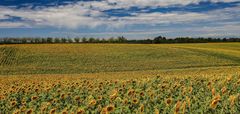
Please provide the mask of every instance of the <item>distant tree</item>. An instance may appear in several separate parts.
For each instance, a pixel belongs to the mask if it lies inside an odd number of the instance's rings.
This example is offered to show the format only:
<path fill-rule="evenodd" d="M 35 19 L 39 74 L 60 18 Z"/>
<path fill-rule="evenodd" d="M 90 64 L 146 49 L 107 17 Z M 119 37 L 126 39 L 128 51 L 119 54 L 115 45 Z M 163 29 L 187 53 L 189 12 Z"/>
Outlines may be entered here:
<path fill-rule="evenodd" d="M 61 40 L 59 38 L 55 38 L 54 41 L 54 43 L 61 43 Z"/>
<path fill-rule="evenodd" d="M 14 40 L 14 38 L 8 38 L 8 42 L 11 44 L 15 43 Z"/>
<path fill-rule="evenodd" d="M 78 43 L 80 42 L 80 38 L 74 38 L 74 40 L 77 44 Z"/>
<path fill-rule="evenodd" d="M 200 37 L 196 38 L 188 37 L 184 37 L 168 38 L 161 36 L 156 37 L 153 39 L 134 40 L 129 40 L 122 36 L 116 38 L 112 37 L 108 39 L 91 38 L 87 38 L 83 37 L 82 39 L 78 38 L 71 39 L 70 37 L 68 38 L 50 38 L 52 37 L 44 38 L 30 38 L 26 37 L 20 38 L 12 38 L 10 37 L 0 38 L 0 43 L 3 44 L 11 44 L 15 43 L 19 44 L 32 43 L 61 43 L 59 42 L 65 43 L 69 42 L 70 43 L 74 42 L 93 43 L 132 43 L 130 44 L 134 43 L 149 44 L 154 43 L 158 44 L 159 43 L 198 43 L 217 42 L 240 42 L 240 38 L 215 38 L 207 37 L 209 38 Z"/>
<path fill-rule="evenodd" d="M 23 44 L 27 43 L 27 39 L 26 38 L 22 38 L 22 42 Z"/>
<path fill-rule="evenodd" d="M 107 42 L 103 37 L 100 41 L 100 43 L 106 43 Z"/>
<path fill-rule="evenodd" d="M 47 43 L 53 43 L 53 38 L 49 37 L 47 39 Z"/>
<path fill-rule="evenodd" d="M 88 42 L 91 43 L 96 43 L 96 39 L 91 37 L 92 38 L 89 38 Z"/>
<path fill-rule="evenodd" d="M 121 36 L 122 37 L 118 37 L 117 40 L 118 43 L 123 43 L 127 42 L 127 39 L 125 37 Z"/>
<path fill-rule="evenodd" d="M 35 39 L 35 43 L 41 43 L 41 39 L 39 38 L 35 38 L 34 41 Z"/>
<path fill-rule="evenodd" d="M 83 43 L 87 43 L 88 42 L 87 38 L 83 37 L 82 40 Z"/>
<path fill-rule="evenodd" d="M 228 40 L 225 38 L 223 38 L 222 41 L 225 42 Z"/>
<path fill-rule="evenodd" d="M 148 39 L 143 42 L 149 44 L 153 43 L 154 42 L 150 39 Z"/>
<path fill-rule="evenodd" d="M 108 43 L 115 43 L 115 41 L 114 37 L 112 37 L 108 39 Z"/>
<path fill-rule="evenodd" d="M 100 43 L 100 39 L 98 38 L 96 38 L 95 41 L 95 43 Z"/>
<path fill-rule="evenodd" d="M 157 36 L 159 37 L 155 37 L 153 41 L 154 43 L 159 44 L 157 43 L 162 43 L 166 42 L 166 38 L 161 36 Z"/>
<path fill-rule="evenodd" d="M 42 43 L 47 43 L 47 42 L 46 38 L 42 38 Z"/>
<path fill-rule="evenodd" d="M 31 44 L 32 42 L 32 44 L 35 43 L 35 39 L 33 38 L 29 38 Z"/>
<path fill-rule="evenodd" d="M 70 38 L 68 38 L 68 43 L 73 43 L 73 40 Z"/>
<path fill-rule="evenodd" d="M 214 40 L 211 38 L 207 38 L 208 42 L 212 42 Z"/>
<path fill-rule="evenodd" d="M 64 43 L 68 42 L 67 41 L 67 39 L 65 38 L 61 38 L 61 42 Z"/>

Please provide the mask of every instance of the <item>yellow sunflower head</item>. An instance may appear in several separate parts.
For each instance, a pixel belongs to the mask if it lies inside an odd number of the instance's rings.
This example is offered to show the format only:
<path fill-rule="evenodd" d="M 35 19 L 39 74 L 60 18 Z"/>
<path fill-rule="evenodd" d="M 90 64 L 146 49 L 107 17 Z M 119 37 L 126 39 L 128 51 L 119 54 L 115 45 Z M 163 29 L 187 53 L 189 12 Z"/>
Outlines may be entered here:
<path fill-rule="evenodd" d="M 110 105 L 106 107 L 107 112 L 113 112 L 115 108 L 114 105 Z"/>

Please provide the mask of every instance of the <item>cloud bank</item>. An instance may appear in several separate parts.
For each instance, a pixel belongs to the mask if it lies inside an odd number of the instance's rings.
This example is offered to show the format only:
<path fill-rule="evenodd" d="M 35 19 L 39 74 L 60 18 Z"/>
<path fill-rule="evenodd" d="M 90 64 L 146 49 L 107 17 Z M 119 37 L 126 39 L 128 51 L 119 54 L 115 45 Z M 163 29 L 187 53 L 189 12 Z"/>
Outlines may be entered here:
<path fill-rule="evenodd" d="M 230 22 L 234 22 L 239 24 L 240 14 L 240 2 L 237 0 L 170 0 L 105 0 L 103 1 L 81 1 L 64 5 L 48 7 L 46 6 L 41 6 L 32 8 L 31 5 L 26 5 L 29 7 L 23 7 L 17 8 L 13 6 L 12 7 L 6 6 L 0 6 L 0 28 L 42 28 L 46 27 L 63 28 L 72 29 L 85 28 L 83 27 L 95 29 L 96 27 L 124 29 L 127 26 L 135 26 L 139 25 L 151 27 L 152 26 L 173 26 L 177 24 L 193 26 L 196 25 L 201 26 L 199 25 L 207 26 L 211 25 L 217 27 L 225 27 Z M 176 11 L 172 10 L 163 12 L 160 10 L 149 12 L 148 9 L 160 8 L 164 7 L 167 11 L 168 8 L 174 9 L 176 7 L 189 7 L 192 5 L 196 6 L 203 3 L 208 4 L 223 3 L 234 3 L 234 7 L 230 6 L 222 9 L 218 9 L 209 11 L 204 11 L 204 9 L 201 11 Z M 120 15 L 125 12 L 121 12 L 121 10 L 129 12 L 125 15 Z M 110 11 L 110 13 L 106 13 L 106 11 Z M 114 10 L 116 9 L 122 9 L 120 10 Z M 212 27 L 210 26 L 208 29 Z"/>

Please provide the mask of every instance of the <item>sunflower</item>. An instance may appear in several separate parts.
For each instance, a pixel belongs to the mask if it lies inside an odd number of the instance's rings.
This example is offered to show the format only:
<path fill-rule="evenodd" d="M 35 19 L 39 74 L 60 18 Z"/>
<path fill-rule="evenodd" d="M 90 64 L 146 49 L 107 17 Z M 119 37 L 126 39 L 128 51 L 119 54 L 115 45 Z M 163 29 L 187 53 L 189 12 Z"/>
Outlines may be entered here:
<path fill-rule="evenodd" d="M 31 99 L 31 101 L 33 101 L 37 99 L 39 97 L 35 96 L 32 96 Z"/>
<path fill-rule="evenodd" d="M 15 111 L 14 109 L 13 114 L 20 114 L 22 112 L 18 109 L 16 110 Z"/>
<path fill-rule="evenodd" d="M 53 99 L 52 103 L 56 103 L 60 100 L 57 99 Z"/>
<path fill-rule="evenodd" d="M 61 89 L 57 89 L 57 92 L 60 93 L 61 91 Z"/>
<path fill-rule="evenodd" d="M 228 83 L 229 82 L 232 80 L 232 76 L 229 76 L 227 79 Z"/>
<path fill-rule="evenodd" d="M 100 113 L 101 114 L 108 114 L 108 112 L 106 108 L 103 108 Z"/>
<path fill-rule="evenodd" d="M 186 87 L 182 88 L 182 95 L 184 96 L 186 93 L 187 89 L 185 88 Z M 171 92 L 170 90 L 169 92 Z"/>
<path fill-rule="evenodd" d="M 27 114 L 32 114 L 33 113 L 33 109 L 29 109 L 26 113 Z"/>
<path fill-rule="evenodd" d="M 5 100 L 5 96 L 1 95 L 0 98 L 0 100 Z"/>
<path fill-rule="evenodd" d="M 130 96 L 134 95 L 135 91 L 132 89 L 128 91 L 127 95 Z"/>
<path fill-rule="evenodd" d="M 119 91 L 117 92 L 122 92 L 124 90 L 121 88 L 117 90 Z"/>
<path fill-rule="evenodd" d="M 208 82 L 207 87 L 210 88 L 211 88 L 212 83 L 210 82 Z"/>
<path fill-rule="evenodd" d="M 22 106 L 23 105 L 26 105 L 26 99 L 24 97 L 21 101 Z"/>
<path fill-rule="evenodd" d="M 144 97 L 145 93 L 144 95 L 144 92 L 140 92 L 140 96 L 143 97 Z"/>
<path fill-rule="evenodd" d="M 176 84 L 178 83 L 174 84 L 173 88 L 174 90 L 177 86 L 178 88 L 178 84 Z"/>
<path fill-rule="evenodd" d="M 214 100 L 220 100 L 221 98 L 221 97 L 218 93 L 218 95 L 214 97 Z"/>
<path fill-rule="evenodd" d="M 47 87 L 49 88 L 45 88 L 45 91 L 49 92 L 51 88 Z"/>
<path fill-rule="evenodd" d="M 60 96 L 61 99 L 65 99 L 65 95 L 66 96 L 63 92 Z"/>
<path fill-rule="evenodd" d="M 159 114 L 159 111 L 156 107 L 154 110 L 154 114 Z"/>
<path fill-rule="evenodd" d="M 182 104 L 182 110 L 183 114 L 185 114 L 186 106 L 186 102 L 185 100 Z"/>
<path fill-rule="evenodd" d="M 211 102 L 210 106 L 213 110 L 214 109 L 216 108 L 219 101 L 220 100 L 215 100 L 215 99 Z"/>
<path fill-rule="evenodd" d="M 116 100 L 116 102 L 122 102 L 123 100 L 119 97 L 117 97 Z"/>
<path fill-rule="evenodd" d="M 236 96 L 232 95 L 229 97 L 230 102 L 230 106 L 233 106 L 235 102 L 236 98 Z"/>
<path fill-rule="evenodd" d="M 193 88 L 191 86 L 189 89 L 189 93 L 191 94 L 193 90 Z"/>
<path fill-rule="evenodd" d="M 138 104 L 139 100 L 135 98 L 132 100 L 133 105 L 134 104 Z"/>
<path fill-rule="evenodd" d="M 161 86 L 162 89 L 165 89 L 166 87 L 165 83 L 164 85 Z"/>
<path fill-rule="evenodd" d="M 127 105 L 129 102 L 129 100 L 125 98 L 123 101 L 123 104 Z"/>
<path fill-rule="evenodd" d="M 67 95 L 70 96 L 71 96 L 71 92 L 68 92 Z"/>
<path fill-rule="evenodd" d="M 99 101 L 100 101 L 104 98 L 102 96 L 98 96 L 97 99 Z"/>
<path fill-rule="evenodd" d="M 14 89 L 15 88 L 14 84 L 11 88 Z"/>
<path fill-rule="evenodd" d="M 106 107 L 107 112 L 113 112 L 115 107 L 113 106 L 115 105 L 110 105 Z"/>
<path fill-rule="evenodd" d="M 41 110 L 42 113 L 46 111 L 47 109 L 47 107 L 45 106 L 43 106 L 42 105 Z"/>
<path fill-rule="evenodd" d="M 141 104 L 139 110 L 141 111 L 139 112 L 144 112 L 144 106 L 145 105 Z"/>
<path fill-rule="evenodd" d="M 60 113 L 64 114 L 68 114 L 68 111 L 65 109 Z"/>
<path fill-rule="evenodd" d="M 187 95 L 186 99 L 189 109 L 191 105 L 191 100 Z"/>
<path fill-rule="evenodd" d="M 21 106 L 20 108 L 21 112 L 25 112 L 26 110 L 26 106 Z"/>
<path fill-rule="evenodd" d="M 10 101 L 16 101 L 16 98 L 11 98 Z"/>
<path fill-rule="evenodd" d="M 179 101 L 177 101 L 175 109 L 174 114 L 178 114 L 180 110 L 181 104 L 181 102 Z"/>
<path fill-rule="evenodd" d="M 97 109 L 100 113 L 103 107 L 101 105 L 97 105 Z"/>
<path fill-rule="evenodd" d="M 89 102 L 89 106 L 95 106 L 96 104 L 96 100 L 94 99 Z"/>
<path fill-rule="evenodd" d="M 77 110 L 77 114 L 84 114 L 85 113 L 84 109 L 81 108 Z"/>
<path fill-rule="evenodd" d="M 17 103 L 16 101 L 12 101 L 11 104 L 12 107 L 14 107 L 18 104 Z"/>
<path fill-rule="evenodd" d="M 37 88 L 36 87 L 35 92 L 39 92 L 39 89 Z"/>
<path fill-rule="evenodd" d="M 237 84 L 240 84 L 240 78 L 237 82 Z"/>
<path fill-rule="evenodd" d="M 167 98 L 169 99 L 165 99 L 167 100 L 165 101 L 167 105 L 170 105 L 172 102 L 172 98 Z"/>
<path fill-rule="evenodd" d="M 222 93 L 222 94 L 226 93 L 227 89 L 228 88 L 224 87 L 221 89 Z"/>
<path fill-rule="evenodd" d="M 215 96 L 215 89 L 213 87 L 211 91 L 212 92 L 212 96 Z"/>
<path fill-rule="evenodd" d="M 75 96 L 75 100 L 78 101 L 80 100 L 80 96 Z"/>
<path fill-rule="evenodd" d="M 117 92 L 115 91 L 111 96 L 110 94 L 110 99 L 113 100 L 117 97 Z"/>
<path fill-rule="evenodd" d="M 125 88 L 126 86 L 125 82 L 123 85 L 122 83 L 122 87 Z"/>
<path fill-rule="evenodd" d="M 50 110 L 49 114 L 55 114 L 56 112 L 56 108 L 54 108 Z"/>

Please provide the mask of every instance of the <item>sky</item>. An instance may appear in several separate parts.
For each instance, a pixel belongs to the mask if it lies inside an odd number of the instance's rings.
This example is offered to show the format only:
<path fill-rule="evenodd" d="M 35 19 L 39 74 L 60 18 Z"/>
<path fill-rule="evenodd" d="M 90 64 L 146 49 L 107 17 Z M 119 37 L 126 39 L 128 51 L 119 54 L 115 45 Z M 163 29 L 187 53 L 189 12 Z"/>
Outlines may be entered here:
<path fill-rule="evenodd" d="M 169 38 L 182 37 L 240 37 L 240 0 L 0 0 L 0 37 L 88 37 L 107 38 L 111 37 L 124 36 L 130 39 L 143 39 L 152 38 L 161 35 Z"/>

